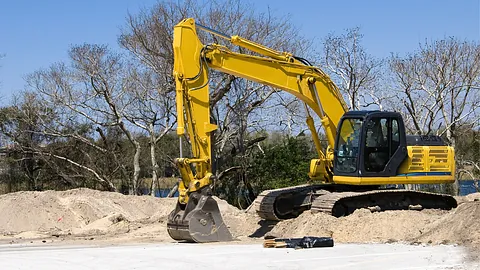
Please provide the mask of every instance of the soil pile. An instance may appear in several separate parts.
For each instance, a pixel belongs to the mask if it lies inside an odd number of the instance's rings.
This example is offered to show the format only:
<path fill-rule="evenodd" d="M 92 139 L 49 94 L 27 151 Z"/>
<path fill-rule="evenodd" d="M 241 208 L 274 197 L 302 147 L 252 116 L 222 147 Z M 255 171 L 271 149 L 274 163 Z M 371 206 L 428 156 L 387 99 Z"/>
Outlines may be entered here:
<path fill-rule="evenodd" d="M 464 198 L 464 203 L 459 204 L 457 208 L 450 211 L 428 209 L 420 211 L 389 211 L 372 213 L 366 209 L 359 209 L 349 216 L 337 218 L 321 213 L 313 214 L 309 211 L 305 212 L 297 218 L 279 222 L 273 229 L 270 234 L 280 237 L 301 237 L 306 235 L 317 236 L 326 236 L 333 237 L 336 242 L 344 242 L 365 243 L 372 242 L 381 243 L 400 242 L 434 244 L 457 244 L 480 248 L 480 224 L 478 220 L 480 216 L 480 201 L 474 199 L 479 198 L 479 194 L 472 194 Z"/>
<path fill-rule="evenodd" d="M 4 234 L 16 234 L 22 232 L 33 231 L 43 233 L 47 233 L 102 234 L 112 231 L 126 231 L 129 223 L 134 222 L 156 222 L 165 221 L 169 212 L 175 205 L 176 199 L 160 199 L 147 196 L 127 196 L 112 192 L 103 192 L 87 189 L 76 189 L 67 191 L 23 192 L 12 193 L 0 196 L 0 212 L 3 217 L 0 221 L 0 231 Z"/>
<path fill-rule="evenodd" d="M 0 233 L 6 236 L 18 236 L 28 238 L 49 235 L 97 236 L 102 235 L 117 235 L 128 234 L 133 237 L 153 237 L 162 240 L 170 239 L 166 231 L 166 223 L 168 215 L 174 208 L 176 203 L 176 198 L 155 198 L 148 196 L 131 196 L 113 192 L 104 192 L 87 189 L 76 189 L 67 191 L 21 192 L 0 195 L 0 212 L 3 216 L 0 220 Z M 254 226 L 248 226 L 256 223 L 258 219 L 255 215 L 247 214 L 223 201 L 216 198 L 226 223 L 235 237 L 239 237 L 250 234 L 255 230 Z"/>
<path fill-rule="evenodd" d="M 103 192 L 87 189 L 75 189 L 67 191 L 19 192 L 0 196 L 0 232 L 6 239 L 60 237 L 94 236 L 96 239 L 100 236 L 110 239 L 124 242 L 129 240 L 138 241 L 142 239 L 149 241 L 172 241 L 167 234 L 166 227 L 167 216 L 175 208 L 176 198 L 155 198 L 148 196 L 131 196 L 110 192 Z M 360 243 L 377 242 L 381 243 L 390 242 L 425 243 L 439 244 L 452 243 L 480 246 L 480 225 L 477 220 L 480 216 L 480 201 L 474 200 L 480 198 L 479 193 L 460 198 L 461 203 L 456 209 L 449 211 L 436 210 L 371 212 L 366 209 L 359 209 L 350 216 L 339 218 L 320 213 L 316 214 L 307 211 L 295 219 L 287 220 L 275 223 L 261 221 L 253 211 L 242 211 L 217 198 L 216 199 L 225 222 L 236 239 L 244 241 L 252 239 L 248 236 L 263 237 L 266 233 L 280 237 L 331 236 L 337 242 L 355 242 Z"/>
<path fill-rule="evenodd" d="M 425 233 L 418 237 L 418 240 L 424 242 L 438 244 L 448 244 L 455 243 L 465 245 L 470 245 L 480 247 L 480 225 L 479 221 L 480 213 L 480 201 L 474 201 L 472 202 L 468 202 L 461 204 L 455 209 L 449 212 L 434 222 L 425 227 Z"/>
<path fill-rule="evenodd" d="M 309 211 L 305 212 L 296 219 L 280 222 L 271 232 L 272 235 L 283 237 L 288 237 L 292 235 L 299 237 L 307 235 L 316 236 L 324 236 L 333 237 L 336 242 L 355 242 L 359 243 L 372 242 L 381 242 L 379 243 L 402 241 L 410 242 L 415 240 L 425 232 L 425 227 L 430 224 L 434 223 L 444 215 L 447 211 L 435 210 L 411 211 L 394 211 L 378 212 L 372 213 L 366 209 L 359 209 L 352 214 L 346 217 L 336 218 L 323 213 L 313 214 Z"/>

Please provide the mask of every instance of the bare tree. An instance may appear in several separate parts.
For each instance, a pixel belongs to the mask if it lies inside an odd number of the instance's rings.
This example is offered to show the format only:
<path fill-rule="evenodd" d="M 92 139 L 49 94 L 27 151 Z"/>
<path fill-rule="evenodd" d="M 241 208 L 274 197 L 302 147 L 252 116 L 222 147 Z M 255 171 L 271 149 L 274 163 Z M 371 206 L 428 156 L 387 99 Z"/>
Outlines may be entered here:
<path fill-rule="evenodd" d="M 143 130 L 148 134 L 149 140 L 152 179 L 152 183 L 150 189 L 151 195 L 155 197 L 155 191 L 157 187 L 159 172 L 159 167 L 156 152 L 156 147 L 158 143 L 173 127 L 176 122 L 174 97 L 174 91 L 168 87 L 164 88 L 156 88 L 163 84 L 156 79 L 162 78 L 157 76 L 149 69 L 144 69 L 140 67 L 134 67 L 129 68 L 129 78 L 132 82 L 126 94 L 130 97 L 131 102 L 127 105 L 124 114 L 126 119 L 135 126 Z"/>
<path fill-rule="evenodd" d="M 367 53 L 361 44 L 363 36 L 360 32 L 360 28 L 355 28 L 347 29 L 345 34 L 340 35 L 330 34 L 324 39 L 324 58 L 321 62 L 326 69 L 331 72 L 333 81 L 336 81 L 341 91 L 347 98 L 349 109 L 356 110 L 374 104 L 380 107 L 385 96 L 382 89 L 374 89 L 375 85 L 381 74 L 381 68 L 383 61 L 377 59 Z"/>
<path fill-rule="evenodd" d="M 141 146 L 135 137 L 132 129 L 124 119 L 125 110 L 130 101 L 125 93 L 131 83 L 125 76 L 126 72 L 126 67 L 121 55 L 112 53 L 104 46 L 84 44 L 86 45 L 74 46 L 70 49 L 71 69 L 63 64 L 54 65 L 50 70 L 37 72 L 32 76 L 31 84 L 44 98 L 47 103 L 68 113 L 69 118 L 60 119 L 62 123 L 66 123 L 71 119 L 79 119 L 93 126 L 97 126 L 96 130 L 102 141 L 107 142 L 105 130 L 117 128 L 124 134 L 135 150 L 133 162 L 133 176 L 131 180 L 130 193 L 137 192 L 137 186 L 140 173 L 140 161 Z"/>
<path fill-rule="evenodd" d="M 27 189 L 32 190 L 42 190 L 42 183 L 38 180 L 41 170 L 39 159 L 35 153 L 42 143 L 44 139 L 40 134 L 41 127 L 40 123 L 41 115 L 45 115 L 41 107 L 32 93 L 23 93 L 23 95 L 17 95 L 12 106 L 2 108 L 0 111 L 0 129 L 3 135 L 5 135 L 14 147 L 10 147 L 9 152 L 16 152 L 13 156 L 14 160 L 19 164 L 23 173 L 27 180 Z"/>
<path fill-rule="evenodd" d="M 117 126 L 124 134 L 135 150 L 133 161 L 133 175 L 130 188 L 130 194 L 134 194 L 138 192 L 138 186 L 140 173 L 141 169 L 140 164 L 141 144 L 135 137 L 132 130 L 128 126 L 124 119 L 126 106 L 130 101 L 125 96 L 131 82 L 125 76 L 125 64 L 121 56 L 108 51 L 106 47 L 102 46 L 85 44 L 80 46 L 74 46 L 69 53 L 76 71 L 73 75 L 86 87 L 80 88 L 82 98 L 67 99 L 65 105 L 71 109 L 95 123 L 102 126 Z"/>
<path fill-rule="evenodd" d="M 48 183 L 49 187 L 77 187 L 87 180 L 92 178 L 87 175 L 93 176 L 93 180 L 107 190 L 116 190 L 113 183 L 98 165 L 99 156 L 106 154 L 107 150 L 97 145 L 89 136 L 91 128 L 87 125 L 73 121 L 55 107 L 50 107 L 36 92 L 22 92 L 15 100 L 13 105 L 1 109 L 0 114 L 2 119 L 0 129 L 12 144 L 6 150 L 21 167 L 27 179 L 29 189 L 43 189 L 43 184 Z M 60 125 L 58 119 L 64 120 Z M 92 156 L 97 157 L 92 161 Z M 55 179 L 60 180 L 55 183 Z"/>
<path fill-rule="evenodd" d="M 455 141 L 458 136 L 457 131 L 466 125 L 474 127 L 480 118 L 480 47 L 477 43 L 457 40 L 454 37 L 421 45 L 419 50 L 405 57 L 393 56 L 390 61 L 390 66 L 394 75 L 405 118 L 412 123 L 411 130 L 418 134 L 430 134 L 434 132 L 438 135 L 444 135 L 450 145 L 455 146 Z"/>
<path fill-rule="evenodd" d="M 48 69 L 35 72 L 28 77 L 27 81 L 35 93 L 38 99 L 38 103 L 43 108 L 48 108 L 49 115 L 37 114 L 39 115 L 41 130 L 37 132 L 44 136 L 48 136 L 50 145 L 57 141 L 73 140 L 81 144 L 80 151 L 85 158 L 82 162 L 78 157 L 72 157 L 68 154 L 72 150 L 64 152 L 65 155 L 55 152 L 45 152 L 40 154 L 62 160 L 94 176 L 97 181 L 108 190 L 117 190 L 112 181 L 108 176 L 110 173 L 100 168 L 96 165 L 101 155 L 108 155 L 110 160 L 110 164 L 119 164 L 115 153 L 104 139 L 102 145 L 98 144 L 91 138 L 96 129 L 102 139 L 105 135 L 104 131 L 94 127 L 87 119 L 62 103 L 66 99 L 75 97 L 77 93 L 72 92 L 72 81 L 70 76 L 70 72 L 64 64 L 56 64 Z M 50 163 L 65 180 L 71 179 L 67 173 L 54 163 Z M 86 150 L 86 148 L 91 149 L 97 153 L 92 157 L 93 153 Z M 72 186 L 76 185 L 73 180 L 69 182 Z M 116 162 L 111 162 L 112 154 Z M 63 93 L 71 95 L 62 96 Z M 79 171 L 75 174 L 81 174 Z"/>

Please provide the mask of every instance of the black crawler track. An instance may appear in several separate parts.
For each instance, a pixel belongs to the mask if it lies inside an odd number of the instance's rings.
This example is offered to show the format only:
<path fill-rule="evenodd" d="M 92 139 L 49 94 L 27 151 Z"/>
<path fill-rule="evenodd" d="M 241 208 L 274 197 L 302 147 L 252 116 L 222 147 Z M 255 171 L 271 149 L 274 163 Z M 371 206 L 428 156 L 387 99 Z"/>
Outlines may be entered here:
<path fill-rule="evenodd" d="M 448 210 L 457 207 L 457 202 L 453 197 L 448 195 L 399 189 L 378 189 L 378 187 L 357 187 L 328 184 L 321 185 L 304 185 L 264 191 L 257 198 L 254 202 L 254 206 L 257 213 L 262 219 L 275 221 L 293 218 L 310 209 L 314 212 L 323 212 L 338 217 L 348 215 L 354 212 L 356 209 L 374 207 L 379 211 L 390 210 L 403 210 L 415 208 L 426 209 L 444 209 Z M 358 189 L 352 192 L 352 188 Z"/>

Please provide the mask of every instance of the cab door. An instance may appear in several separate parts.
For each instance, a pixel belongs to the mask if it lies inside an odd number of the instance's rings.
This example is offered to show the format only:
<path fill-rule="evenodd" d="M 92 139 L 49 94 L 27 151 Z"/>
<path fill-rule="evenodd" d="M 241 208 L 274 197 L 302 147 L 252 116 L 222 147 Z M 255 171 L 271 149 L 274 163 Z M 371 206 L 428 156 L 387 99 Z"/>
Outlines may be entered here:
<path fill-rule="evenodd" d="M 383 112 L 366 118 L 364 125 L 364 138 L 362 148 L 362 152 L 359 160 L 361 169 L 358 175 L 365 176 L 395 176 L 400 165 L 407 156 L 405 133 L 402 119 L 400 115 L 396 113 L 387 113 Z"/>
<path fill-rule="evenodd" d="M 359 174 L 361 152 L 363 141 L 363 121 L 364 123 L 363 117 L 345 117 L 340 121 L 334 150 L 334 176 L 353 176 L 357 177 Z"/>

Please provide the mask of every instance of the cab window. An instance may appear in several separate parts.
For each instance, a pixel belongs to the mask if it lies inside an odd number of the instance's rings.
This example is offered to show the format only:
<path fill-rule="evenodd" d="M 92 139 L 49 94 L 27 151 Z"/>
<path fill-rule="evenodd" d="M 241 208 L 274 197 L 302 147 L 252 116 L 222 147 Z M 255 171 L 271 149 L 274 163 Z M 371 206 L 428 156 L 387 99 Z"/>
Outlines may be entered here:
<path fill-rule="evenodd" d="M 392 119 L 392 147 L 390 155 L 391 158 L 395 152 L 399 147 L 400 143 L 400 133 L 399 129 L 398 120 L 396 119 Z"/>
<path fill-rule="evenodd" d="M 341 124 L 340 132 L 336 150 L 336 171 L 343 173 L 352 173 L 357 171 L 357 162 L 359 154 L 359 150 L 361 141 L 361 134 L 363 121 L 360 119 L 353 118 L 351 119 L 344 119 Z"/>
<path fill-rule="evenodd" d="M 366 133 L 364 157 L 364 167 L 367 172 L 380 172 L 384 170 L 386 165 L 390 158 L 389 135 L 391 128 L 389 128 L 389 118 L 370 118 L 366 124 Z"/>

